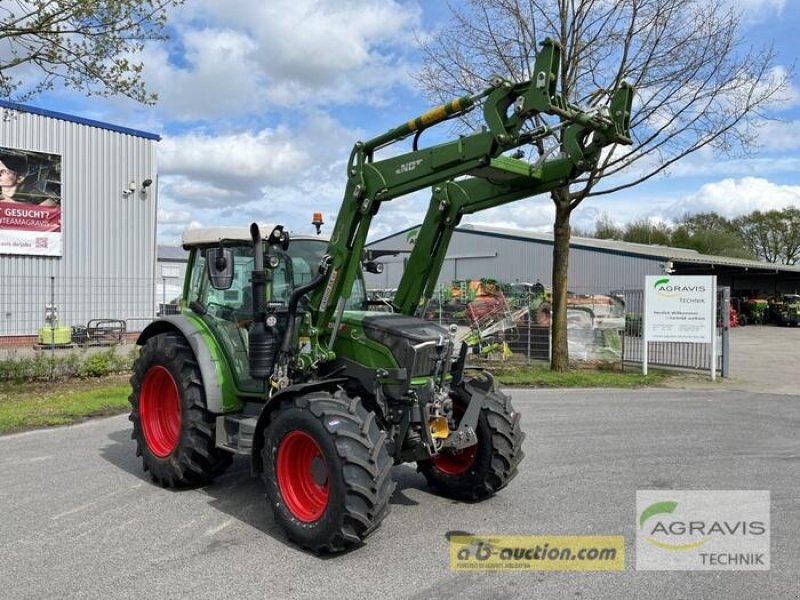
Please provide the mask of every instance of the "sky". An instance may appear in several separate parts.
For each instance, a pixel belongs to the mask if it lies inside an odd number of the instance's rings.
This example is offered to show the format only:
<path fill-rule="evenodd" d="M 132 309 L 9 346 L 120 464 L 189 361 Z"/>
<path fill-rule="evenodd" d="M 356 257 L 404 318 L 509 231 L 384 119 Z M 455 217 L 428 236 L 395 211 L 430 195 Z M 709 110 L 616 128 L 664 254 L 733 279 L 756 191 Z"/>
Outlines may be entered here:
<path fill-rule="evenodd" d="M 149 45 L 141 57 L 148 88 L 160 94 L 157 106 L 147 108 L 124 98 L 88 98 L 72 91 L 55 89 L 28 102 L 32 105 L 159 134 L 159 242 L 177 245 L 185 228 L 225 224 L 280 223 L 297 233 L 312 233 L 312 212 L 322 211 L 330 232 L 345 188 L 347 160 L 354 141 L 370 138 L 425 111 L 429 107 L 414 77 L 423 64 L 418 42 L 447 24 L 449 15 L 446 2 L 418 0 L 189 0 L 170 14 L 170 41 Z M 768 107 L 758 134 L 758 147 L 746 156 L 726 156 L 705 150 L 674 166 L 669 173 L 627 190 L 586 200 L 573 214 L 572 224 L 587 231 L 603 213 L 619 224 L 635 219 L 674 220 L 685 214 L 712 210 L 730 217 L 753 211 L 800 205 L 800 74 L 792 71 L 798 55 L 797 33 L 800 29 L 800 0 L 729 0 L 741 12 L 744 40 L 758 47 L 772 45 L 777 53 L 775 67 L 794 74 L 784 102 Z M 552 232 L 553 209 L 550 197 L 540 196 L 472 216 L 464 222 Z M 371 236 L 373 240 L 421 222 L 429 195 L 420 193 L 385 204 L 375 221 Z"/>

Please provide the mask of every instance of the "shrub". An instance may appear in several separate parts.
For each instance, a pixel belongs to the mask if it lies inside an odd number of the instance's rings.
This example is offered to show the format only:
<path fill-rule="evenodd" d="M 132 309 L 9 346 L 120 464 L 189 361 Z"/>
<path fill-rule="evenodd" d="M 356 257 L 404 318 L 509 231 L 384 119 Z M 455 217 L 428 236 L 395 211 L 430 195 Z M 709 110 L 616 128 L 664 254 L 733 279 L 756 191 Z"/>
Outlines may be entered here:
<path fill-rule="evenodd" d="M 119 353 L 114 346 L 109 349 L 97 352 L 69 352 L 62 354 L 54 354 L 44 351 L 31 356 L 20 357 L 13 355 L 0 361 L 0 381 L 9 381 L 17 383 L 40 381 L 50 381 L 67 379 L 73 377 L 96 377 L 129 371 L 138 352 L 137 347 L 127 353 Z"/>

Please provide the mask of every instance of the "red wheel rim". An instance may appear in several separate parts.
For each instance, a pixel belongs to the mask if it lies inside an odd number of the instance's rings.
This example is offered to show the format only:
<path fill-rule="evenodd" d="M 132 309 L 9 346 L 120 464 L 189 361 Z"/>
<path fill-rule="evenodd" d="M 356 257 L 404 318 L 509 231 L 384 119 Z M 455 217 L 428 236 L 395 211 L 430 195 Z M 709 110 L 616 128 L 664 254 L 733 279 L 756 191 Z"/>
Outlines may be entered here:
<path fill-rule="evenodd" d="M 180 437 L 181 421 L 181 401 L 176 382 L 170 372 L 164 366 L 153 366 L 146 373 L 140 394 L 139 403 L 140 420 L 146 444 L 150 451 L 155 455 L 162 458 L 169 456 L 176 449 Z"/>
<path fill-rule="evenodd" d="M 478 448 L 477 444 L 458 451 L 445 451 L 441 452 L 432 458 L 433 463 L 436 468 L 444 474 L 453 476 L 465 474 L 473 465 L 476 459 Z"/>
<path fill-rule="evenodd" d="M 277 455 L 277 481 L 280 492 L 288 508 L 298 520 L 308 523 L 315 521 L 322 517 L 328 504 L 329 494 L 328 469 L 320 448 L 314 438 L 302 431 L 291 431 L 281 440 Z"/>
<path fill-rule="evenodd" d="M 433 457 L 432 461 L 435 467 L 441 472 L 447 475 L 454 476 L 462 475 L 471 469 L 475 462 L 478 450 L 478 443 L 462 450 L 446 450 Z M 453 413 L 455 418 L 460 422 L 466 411 L 465 406 L 459 402 L 455 402 L 453 408 Z"/>

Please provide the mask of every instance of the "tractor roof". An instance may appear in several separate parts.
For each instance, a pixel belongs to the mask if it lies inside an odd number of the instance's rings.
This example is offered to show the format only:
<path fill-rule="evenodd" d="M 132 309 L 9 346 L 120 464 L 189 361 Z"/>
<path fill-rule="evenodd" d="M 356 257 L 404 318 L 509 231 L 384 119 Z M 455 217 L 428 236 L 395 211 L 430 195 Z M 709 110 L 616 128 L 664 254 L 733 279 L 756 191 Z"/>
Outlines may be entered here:
<path fill-rule="evenodd" d="M 198 246 L 206 246 L 218 244 L 222 241 L 248 243 L 252 240 L 249 227 L 242 227 L 223 226 L 219 227 L 195 228 L 186 230 L 183 235 L 182 246 L 186 249 Z M 328 241 L 328 236 L 296 235 L 290 233 L 292 239 L 298 239 Z M 275 225 L 267 224 L 259 224 L 260 231 L 263 238 L 268 237 L 275 227 Z"/>

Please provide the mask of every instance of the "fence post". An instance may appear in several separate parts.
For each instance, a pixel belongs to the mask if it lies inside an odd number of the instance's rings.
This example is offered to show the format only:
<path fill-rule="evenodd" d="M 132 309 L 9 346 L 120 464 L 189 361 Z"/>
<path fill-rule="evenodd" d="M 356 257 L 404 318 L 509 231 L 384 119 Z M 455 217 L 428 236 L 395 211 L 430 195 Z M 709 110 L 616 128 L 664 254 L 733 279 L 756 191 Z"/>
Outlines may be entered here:
<path fill-rule="evenodd" d="M 54 288 L 55 288 L 55 276 L 50 276 L 50 305 L 52 313 L 54 317 L 50 322 L 50 336 L 51 340 L 50 351 L 50 376 L 47 378 L 51 380 L 55 378 L 55 334 L 59 319 L 55 318 L 56 312 Z"/>
<path fill-rule="evenodd" d="M 621 336 L 621 372 L 625 372 L 625 342 L 627 331 L 627 299 L 625 291 L 623 287 L 621 296 L 623 303 L 623 320 Z"/>
<path fill-rule="evenodd" d="M 527 329 L 527 361 L 529 365 L 531 361 L 531 317 L 530 300 L 531 302 L 530 294 L 526 295 L 527 313 L 527 317 L 526 321 Z"/>
<path fill-rule="evenodd" d="M 729 377 L 730 364 L 730 341 L 729 337 L 730 325 L 729 321 L 730 307 L 730 287 L 724 287 L 722 290 L 723 300 L 722 298 L 723 314 L 722 343 L 721 348 L 722 355 L 721 376 L 725 378 Z"/>

